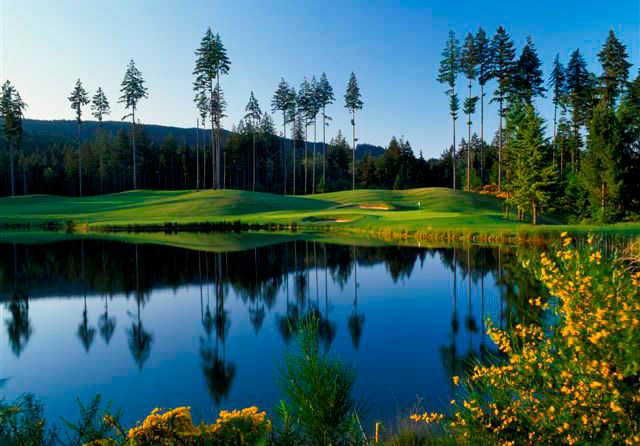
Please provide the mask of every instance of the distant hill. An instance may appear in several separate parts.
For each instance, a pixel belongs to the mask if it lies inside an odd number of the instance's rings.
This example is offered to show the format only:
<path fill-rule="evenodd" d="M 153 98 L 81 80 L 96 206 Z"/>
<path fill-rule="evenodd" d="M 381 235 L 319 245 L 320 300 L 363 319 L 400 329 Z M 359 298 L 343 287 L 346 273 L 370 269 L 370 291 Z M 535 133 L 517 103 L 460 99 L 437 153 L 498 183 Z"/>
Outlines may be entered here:
<path fill-rule="evenodd" d="M 23 124 L 25 134 L 34 140 L 57 141 L 71 140 L 75 141 L 77 137 L 77 129 L 75 120 L 46 120 L 24 119 Z M 196 129 L 150 124 L 144 124 L 145 132 L 152 142 L 159 144 L 168 135 L 172 135 L 179 141 L 194 146 L 196 142 Z M 368 144 L 357 144 L 356 157 L 361 159 L 368 154 L 379 158 L 384 152 L 384 147 Z M 81 140 L 93 139 L 98 125 L 98 121 L 84 121 L 81 127 Z M 130 123 L 119 121 L 103 121 L 102 128 L 115 134 L 119 130 L 123 129 L 129 131 Z M 230 136 L 231 132 L 223 129 L 223 135 L 224 141 Z M 210 130 L 200 129 L 201 135 L 209 135 Z M 287 139 L 287 146 L 291 145 L 291 140 Z"/>

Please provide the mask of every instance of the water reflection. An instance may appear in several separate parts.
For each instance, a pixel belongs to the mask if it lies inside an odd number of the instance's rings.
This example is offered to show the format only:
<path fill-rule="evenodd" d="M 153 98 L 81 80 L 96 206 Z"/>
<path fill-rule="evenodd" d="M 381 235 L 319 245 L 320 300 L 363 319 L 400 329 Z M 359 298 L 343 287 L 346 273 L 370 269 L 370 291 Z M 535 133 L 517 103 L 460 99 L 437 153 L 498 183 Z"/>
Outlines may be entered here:
<path fill-rule="evenodd" d="M 485 359 L 490 347 L 484 334 L 486 317 L 504 327 L 531 315 L 524 311 L 526 298 L 542 294 L 540 285 L 520 261 L 536 255 L 536 248 L 513 247 L 483 248 L 469 246 L 431 249 L 329 245 L 311 241 L 299 241 L 235 252 L 213 253 L 150 245 L 123 244 L 109 241 L 83 240 L 41 245 L 0 244 L 0 291 L 8 346 L 16 360 L 10 361 L 0 348 L 0 359 L 7 362 L 12 373 L 28 375 L 27 368 L 45 367 L 43 358 L 21 359 L 36 340 L 35 350 L 64 345 L 65 362 L 54 364 L 61 375 L 65 368 L 86 368 L 59 330 L 65 327 L 67 315 L 73 313 L 76 348 L 93 359 L 88 364 L 104 364 L 106 380 L 102 390 L 116 392 L 113 377 L 118 375 L 128 387 L 134 379 L 121 358 L 108 352 L 129 351 L 132 368 L 149 379 L 162 380 L 165 372 L 183 377 L 181 390 L 157 388 L 152 396 L 169 406 L 173 401 L 198 407 L 196 381 L 201 379 L 214 406 L 276 403 L 277 384 L 272 372 L 300 323 L 312 315 L 318 319 L 322 347 L 358 364 L 358 378 L 365 392 L 381 381 L 393 395 L 374 404 L 373 413 L 394 416 L 400 401 L 408 408 L 407 395 L 432 392 L 435 406 L 447 398 L 442 389 L 451 376 L 463 374 L 468 363 Z M 117 396 L 126 402 L 141 397 L 134 391 Z M 24 378 L 24 388 L 11 388 L 14 392 L 36 390 L 25 386 L 37 383 Z M 35 324 L 30 316 L 30 304 L 40 308 Z M 87 378 L 83 391 L 97 390 Z M 200 377 L 191 374 L 193 358 Z M 252 385 L 266 375 L 257 391 Z M 96 334 L 105 341 L 95 343 Z M 432 376 L 419 375 L 427 370 Z"/>

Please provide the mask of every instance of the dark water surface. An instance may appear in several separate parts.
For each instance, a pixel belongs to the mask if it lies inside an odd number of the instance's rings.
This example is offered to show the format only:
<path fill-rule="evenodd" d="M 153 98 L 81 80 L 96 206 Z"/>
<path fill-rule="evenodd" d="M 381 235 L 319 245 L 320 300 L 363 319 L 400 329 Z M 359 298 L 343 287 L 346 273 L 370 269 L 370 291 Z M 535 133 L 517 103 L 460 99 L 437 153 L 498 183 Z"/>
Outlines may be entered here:
<path fill-rule="evenodd" d="M 379 419 L 390 423 L 410 409 L 419 397 L 425 409 L 440 410 L 452 397 L 451 375 L 463 373 L 464 363 L 486 357 L 494 348 L 483 332 L 487 317 L 502 326 L 518 318 L 518 308 L 531 296 L 540 294 L 536 280 L 520 265 L 527 252 L 513 248 L 462 247 L 435 249 L 389 247 L 373 248 L 300 241 L 229 253 L 207 253 L 163 246 L 126 244 L 112 241 L 79 240 L 37 245 L 0 244 L 0 379 L 4 380 L 0 395 L 9 400 L 30 391 L 43 401 L 47 417 L 55 423 L 62 417 L 76 419 L 76 398 L 87 401 L 98 393 L 124 411 L 126 425 L 142 418 L 155 407 L 191 406 L 196 419 L 214 420 L 219 409 L 256 405 L 271 412 L 281 398 L 279 372 L 285 352 L 294 344 L 290 327 L 308 311 L 321 315 L 321 347 L 356 370 L 356 396 L 364 403 L 367 424 Z"/>

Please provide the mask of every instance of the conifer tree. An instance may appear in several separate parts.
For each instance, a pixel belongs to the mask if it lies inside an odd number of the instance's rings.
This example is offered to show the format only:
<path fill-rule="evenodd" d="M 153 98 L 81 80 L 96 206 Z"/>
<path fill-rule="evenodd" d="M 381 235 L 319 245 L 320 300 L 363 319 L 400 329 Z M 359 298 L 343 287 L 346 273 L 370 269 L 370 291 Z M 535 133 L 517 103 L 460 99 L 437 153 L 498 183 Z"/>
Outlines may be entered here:
<path fill-rule="evenodd" d="M 304 169 L 304 184 L 303 191 L 305 195 L 307 193 L 308 175 L 308 142 L 307 133 L 310 120 L 311 110 L 313 99 L 313 91 L 310 83 L 305 76 L 305 78 L 301 84 L 296 98 L 298 111 L 299 111 L 304 130 L 303 134 L 304 146 L 303 169 Z"/>
<path fill-rule="evenodd" d="M 287 172 L 285 147 L 286 137 L 286 126 L 291 120 L 291 88 L 286 81 L 282 78 L 276 90 L 272 99 L 272 112 L 277 112 L 278 111 L 282 113 L 283 137 L 282 137 L 283 181 L 283 193 L 287 194 Z"/>
<path fill-rule="evenodd" d="M 511 85 L 513 75 L 515 50 L 511 39 L 504 28 L 500 26 L 493 37 L 491 43 L 492 65 L 492 78 L 496 79 L 498 87 L 491 102 L 498 102 L 499 106 L 499 123 L 498 146 L 498 189 L 501 190 L 502 186 L 502 173 L 504 134 L 503 123 L 505 116 L 505 101 Z"/>
<path fill-rule="evenodd" d="M 297 142 L 303 140 L 302 127 L 302 123 L 299 112 L 297 99 L 298 97 L 297 93 L 294 87 L 291 87 L 288 92 L 286 113 L 288 118 L 288 122 L 292 123 L 292 195 L 296 195 L 296 175 L 297 165 L 296 158 Z"/>
<path fill-rule="evenodd" d="M 320 85 L 315 76 L 313 76 L 311 82 L 311 87 L 309 92 L 308 105 L 308 117 L 310 121 L 313 121 L 314 133 L 313 140 L 312 163 L 311 193 L 314 194 L 316 189 L 316 152 L 317 130 L 317 116 L 320 111 L 322 95 L 320 89 Z"/>
<path fill-rule="evenodd" d="M 226 116 L 225 112 L 227 107 L 227 103 L 224 97 L 224 94 L 219 83 L 216 83 L 213 92 L 211 104 L 211 112 L 213 116 L 213 124 L 216 130 L 215 136 L 216 140 L 216 154 L 215 165 L 219 166 L 217 172 L 217 181 L 216 188 L 225 187 L 226 183 L 226 168 L 225 170 L 224 159 L 221 166 L 221 149 L 222 150 L 220 137 L 221 121 Z M 221 181 L 219 172 L 220 166 L 222 170 L 223 177 Z"/>
<path fill-rule="evenodd" d="M 565 74 L 566 78 L 566 89 L 571 110 L 573 133 L 573 143 L 571 149 L 571 161 L 572 171 L 576 170 L 577 155 L 581 146 L 579 130 L 582 124 L 584 124 L 587 116 L 587 107 L 589 99 L 589 91 L 591 84 L 590 75 L 586 67 L 586 62 L 577 48 L 571 55 Z"/>
<path fill-rule="evenodd" d="M 326 129 L 329 124 L 328 121 L 333 119 L 326 114 L 326 107 L 334 102 L 335 99 L 333 89 L 328 80 L 326 73 L 322 73 L 318 87 L 319 101 L 322 108 L 323 134 L 323 151 L 324 155 L 323 160 L 323 172 L 322 176 L 323 192 L 326 191 L 326 172 L 328 151 L 326 141 Z"/>
<path fill-rule="evenodd" d="M 141 73 L 135 65 L 134 61 L 132 58 L 127 67 L 121 86 L 121 90 L 122 95 L 118 101 L 124 104 L 126 110 L 131 110 L 131 112 L 123 117 L 123 120 L 131 116 L 132 159 L 133 157 L 133 189 L 137 189 L 137 160 L 135 132 L 135 113 L 140 100 L 148 97 L 148 89 L 144 86 L 145 82 Z"/>
<path fill-rule="evenodd" d="M 255 191 L 256 181 L 256 133 L 261 119 L 262 113 L 258 102 L 254 95 L 253 91 L 251 91 L 249 101 L 245 109 L 245 118 L 251 123 L 252 133 L 252 190 Z"/>
<path fill-rule="evenodd" d="M 8 144 L 9 149 L 10 187 L 11 196 L 15 196 L 15 153 L 20 144 L 23 130 L 22 123 L 24 110 L 26 106 L 19 93 L 8 79 L 2 86 L 0 92 L 0 116 L 3 122 L 3 132 Z"/>
<path fill-rule="evenodd" d="M 611 105 L 615 104 L 616 100 L 624 91 L 629 75 L 629 69 L 631 65 L 628 61 L 628 56 L 625 45 L 619 41 L 612 30 L 610 29 L 608 37 L 602 49 L 598 54 L 598 59 L 602 65 L 603 72 L 600 78 L 600 82 L 603 88 L 603 96 Z"/>
<path fill-rule="evenodd" d="M 91 106 L 92 114 L 98 121 L 98 129 L 96 132 L 96 141 L 102 125 L 103 117 L 110 114 L 110 105 L 101 87 L 99 87 L 92 99 Z M 104 163 L 103 155 L 104 150 L 99 150 L 99 162 L 100 192 L 103 193 Z"/>
<path fill-rule="evenodd" d="M 587 148 L 581 166 L 580 172 L 592 206 L 594 216 L 603 222 L 608 222 L 613 215 L 614 207 L 620 194 L 620 176 L 621 168 L 619 161 L 620 153 L 619 142 L 620 128 L 615 113 L 609 102 L 613 97 L 607 94 L 595 108 L 588 124 Z"/>
<path fill-rule="evenodd" d="M 195 67 L 193 73 L 195 77 L 193 87 L 197 98 L 198 94 L 206 96 L 209 106 L 209 115 L 211 122 L 212 187 L 215 189 L 220 188 L 220 174 L 221 146 L 220 131 L 221 117 L 214 113 L 215 104 L 214 91 L 217 86 L 220 91 L 220 76 L 229 72 L 231 63 L 229 59 L 225 48 L 218 33 L 214 35 L 209 27 L 201 40 L 200 46 L 195 52 L 196 58 Z"/>
<path fill-rule="evenodd" d="M 449 31 L 449 35 L 442 53 L 437 80 L 441 83 L 447 85 L 446 95 L 449 97 L 449 110 L 452 121 L 452 140 L 451 153 L 453 177 L 452 184 L 453 189 L 456 189 L 456 155 L 455 151 L 456 141 L 456 122 L 459 109 L 459 101 L 456 92 L 456 80 L 460 67 L 460 50 L 458 40 L 456 39 L 454 31 Z"/>
<path fill-rule="evenodd" d="M 543 75 L 541 67 L 542 64 L 538 56 L 535 46 L 531 37 L 527 37 L 527 41 L 515 66 L 513 80 L 512 93 L 527 104 L 532 104 L 533 97 L 544 97 L 545 90 Z"/>
<path fill-rule="evenodd" d="M 555 179 L 555 172 L 553 167 L 549 162 L 547 144 L 544 138 L 544 128 L 542 120 L 537 114 L 531 104 L 524 103 L 523 115 L 518 124 L 511 128 L 514 134 L 510 147 L 511 153 L 510 162 L 513 166 L 511 180 L 512 195 L 511 200 L 520 210 L 529 210 L 531 217 L 531 221 L 534 225 L 538 223 L 539 216 L 549 204 L 551 196 L 551 192 Z M 516 102 L 513 107 L 522 107 L 521 102 Z M 517 114 L 518 110 L 513 110 L 511 114 Z"/>
<path fill-rule="evenodd" d="M 81 80 L 78 79 L 68 99 L 70 103 L 70 107 L 76 114 L 77 133 L 78 151 L 78 163 L 79 185 L 79 196 L 82 196 L 83 192 L 82 181 L 82 156 L 80 132 L 80 127 L 82 123 L 82 107 L 89 103 L 89 98 L 87 93 L 82 84 Z"/>
<path fill-rule="evenodd" d="M 468 94 L 463 105 L 463 111 L 467 116 L 467 125 L 468 131 L 466 152 L 466 184 L 465 189 L 470 192 L 471 186 L 471 126 L 472 122 L 471 117 L 475 112 L 476 104 L 478 100 L 478 96 L 472 96 L 472 81 L 477 77 L 478 63 L 478 59 L 474 36 L 470 33 L 468 33 L 461 51 L 460 66 L 461 71 L 465 76 L 468 82 Z"/>
<path fill-rule="evenodd" d="M 553 138 L 553 153 L 554 163 L 557 150 L 557 129 L 558 111 L 559 107 L 564 108 L 564 100 L 566 93 L 566 87 L 565 70 L 559 59 L 559 55 L 556 54 L 548 82 L 548 86 L 552 94 L 552 101 L 554 105 Z"/>
<path fill-rule="evenodd" d="M 485 98 L 484 87 L 491 76 L 491 67 L 492 65 L 490 43 L 483 28 L 479 28 L 476 34 L 474 43 L 477 59 L 477 70 L 478 82 L 480 86 L 480 159 L 480 163 L 481 179 L 484 180 L 484 170 L 485 162 L 484 147 L 485 143 L 484 138 L 484 96 Z"/>
<path fill-rule="evenodd" d="M 350 76 L 345 94 L 345 108 L 351 111 L 352 115 L 351 121 L 352 129 L 352 140 L 353 144 L 352 151 L 352 190 L 355 190 L 355 180 L 356 158 L 356 140 L 355 125 L 356 127 L 355 116 L 356 110 L 361 110 L 363 107 L 363 102 L 361 99 L 361 95 L 355 74 L 352 72 Z"/>

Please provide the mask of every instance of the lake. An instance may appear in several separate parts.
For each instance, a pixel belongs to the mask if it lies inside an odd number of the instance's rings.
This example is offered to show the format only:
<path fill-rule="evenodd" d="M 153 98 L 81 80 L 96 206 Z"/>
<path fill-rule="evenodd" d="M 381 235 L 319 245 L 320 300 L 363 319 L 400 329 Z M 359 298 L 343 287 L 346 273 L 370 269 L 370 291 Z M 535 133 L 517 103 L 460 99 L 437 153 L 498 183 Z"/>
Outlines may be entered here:
<path fill-rule="evenodd" d="M 191 406 L 195 419 L 214 420 L 219 409 L 256 405 L 271 412 L 282 397 L 279 385 L 283 356 L 295 343 L 291 326 L 309 312 L 319 315 L 321 349 L 356 370 L 355 396 L 361 401 L 367 430 L 376 419 L 392 424 L 418 403 L 429 410 L 443 409 L 453 396 L 452 375 L 463 373 L 465 365 L 496 352 L 484 332 L 487 317 L 502 327 L 521 317 L 528 298 L 542 293 L 535 279 L 521 264 L 534 248 L 457 246 L 437 248 L 369 247 L 295 241 L 240 251 L 211 253 L 157 245 L 95 240 L 73 240 L 46 244 L 0 244 L 0 394 L 9 400 L 30 391 L 44 402 L 46 416 L 55 424 L 62 418 L 75 420 L 78 413 L 76 399 L 86 402 L 98 393 L 124 412 L 123 420 L 128 426 L 157 407 Z"/>

